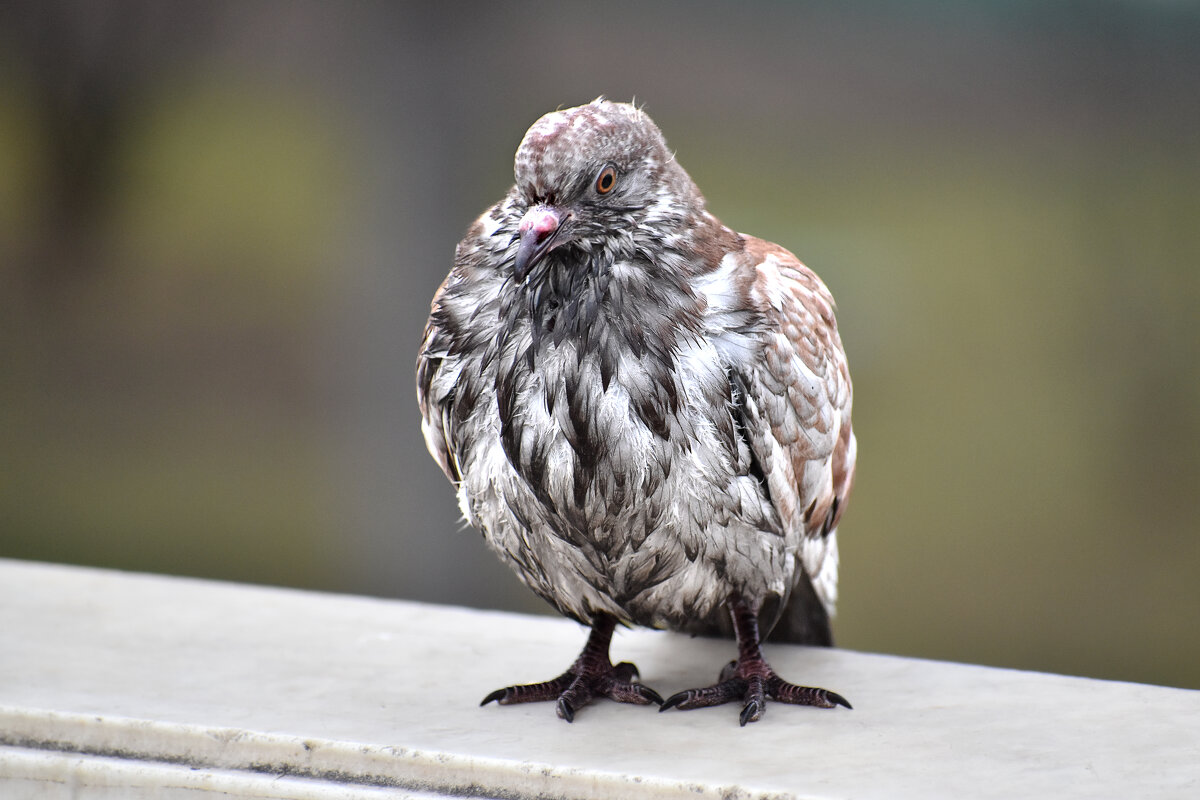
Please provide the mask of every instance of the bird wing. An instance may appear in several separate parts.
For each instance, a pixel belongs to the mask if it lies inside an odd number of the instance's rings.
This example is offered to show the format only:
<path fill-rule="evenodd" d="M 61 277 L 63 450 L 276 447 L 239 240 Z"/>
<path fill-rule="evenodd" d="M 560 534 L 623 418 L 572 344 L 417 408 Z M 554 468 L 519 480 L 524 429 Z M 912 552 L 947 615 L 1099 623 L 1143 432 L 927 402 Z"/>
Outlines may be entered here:
<path fill-rule="evenodd" d="M 441 285 L 433 298 L 430 317 L 426 325 L 417 361 L 417 391 L 418 403 L 422 416 L 422 431 L 429 451 L 447 477 L 457 486 L 462 476 L 452 447 L 458 372 L 461 367 L 460 359 L 453 356 L 451 337 L 446 329 L 446 311 L 443 306 L 443 299 L 450 284 L 459 278 L 453 271 Z"/>
<path fill-rule="evenodd" d="M 818 277 L 785 248 L 746 235 L 743 250 L 726 257 L 718 271 L 702 285 L 709 302 L 709 329 L 729 369 L 732 400 L 739 428 L 751 453 L 748 470 L 762 482 L 787 534 L 799 540 L 800 555 L 806 572 L 823 604 L 831 613 L 836 597 L 837 560 L 836 529 L 853 482 L 856 448 L 850 420 L 852 388 L 846 359 L 837 329 L 832 296 Z"/>
<path fill-rule="evenodd" d="M 462 479 L 448 444 L 451 439 L 450 426 L 450 414 L 453 399 L 452 390 L 440 391 L 435 385 L 443 360 L 430 345 L 436 345 L 437 329 L 428 324 L 418 362 L 417 379 L 418 402 L 422 416 L 422 430 L 428 450 L 449 480 L 457 484 Z"/>
<path fill-rule="evenodd" d="M 511 195 L 489 208 L 474 222 L 456 248 L 453 268 L 434 295 L 417 360 L 417 396 L 422 418 L 422 429 L 429 451 L 446 475 L 457 487 L 462 481 L 462 459 L 469 458 L 466 449 L 468 421 L 478 404 L 484 381 L 478 379 L 495 349 L 487 346 L 493 334 L 500 290 L 507 279 L 506 274 L 488 265 L 504 260 L 506 251 L 515 247 L 512 231 L 500 230 L 500 219 L 507 213 L 512 201 Z M 464 374 L 476 378 L 463 380 Z"/>

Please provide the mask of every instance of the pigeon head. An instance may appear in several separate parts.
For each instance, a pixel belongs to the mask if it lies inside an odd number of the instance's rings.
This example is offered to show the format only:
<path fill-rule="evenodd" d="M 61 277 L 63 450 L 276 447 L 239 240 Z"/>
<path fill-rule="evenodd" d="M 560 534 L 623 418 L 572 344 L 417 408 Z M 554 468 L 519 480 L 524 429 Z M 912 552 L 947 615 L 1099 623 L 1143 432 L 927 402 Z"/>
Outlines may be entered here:
<path fill-rule="evenodd" d="M 518 148 L 515 161 L 517 208 L 523 212 L 518 227 L 519 245 L 513 272 L 520 281 L 551 251 L 571 246 L 590 254 L 636 250 L 639 239 L 659 239 L 689 211 L 702 209 L 703 201 L 686 172 L 676 162 L 656 124 L 635 105 L 597 100 L 589 104 L 546 114 L 532 125 Z"/>

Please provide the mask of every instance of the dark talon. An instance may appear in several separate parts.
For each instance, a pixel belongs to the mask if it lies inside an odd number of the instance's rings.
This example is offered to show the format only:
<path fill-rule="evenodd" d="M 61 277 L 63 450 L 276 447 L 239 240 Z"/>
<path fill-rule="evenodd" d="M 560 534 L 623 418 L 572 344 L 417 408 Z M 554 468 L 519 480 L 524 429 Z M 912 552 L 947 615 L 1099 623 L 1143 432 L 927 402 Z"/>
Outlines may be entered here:
<path fill-rule="evenodd" d="M 831 691 L 826 692 L 827 699 L 834 703 L 834 704 L 843 706 L 850 710 L 854 707 L 841 695 Z"/>
<path fill-rule="evenodd" d="M 673 695 L 664 701 L 661 701 L 659 711 L 664 712 L 671 708 L 676 707 L 686 699 L 688 695 L 687 690 Z"/>
<path fill-rule="evenodd" d="M 710 687 L 686 690 L 671 696 L 660 706 L 660 712 L 675 707 L 683 710 L 720 705 L 737 700 L 743 704 L 739 718 L 741 726 L 760 720 L 766 711 L 767 699 L 790 704 L 832 708 L 841 705 L 851 709 L 849 702 L 839 694 L 823 689 L 792 684 L 779 677 L 765 660 L 761 651 L 756 611 L 743 603 L 731 601 L 730 608 L 738 641 L 739 657 L 722 669 L 718 682 Z"/>
<path fill-rule="evenodd" d="M 638 686 L 638 692 L 644 697 L 652 703 L 661 706 L 664 702 L 662 697 L 654 690 L 647 686 L 639 685 Z"/>
<path fill-rule="evenodd" d="M 482 701 L 481 706 L 496 700 L 501 705 L 555 700 L 557 715 L 567 722 L 572 722 L 577 711 L 587 705 L 596 697 L 607 697 L 618 702 L 645 705 L 662 702 L 660 695 L 652 689 L 634 681 L 640 673 L 632 662 L 611 663 L 608 653 L 616 619 L 607 615 L 598 615 L 587 643 L 573 665 L 563 674 L 553 680 L 535 684 L 509 686 L 492 692 Z"/>
<path fill-rule="evenodd" d="M 742 728 L 749 722 L 756 721 L 761 718 L 763 709 L 757 700 L 750 700 L 743 708 L 739 717 Z"/>

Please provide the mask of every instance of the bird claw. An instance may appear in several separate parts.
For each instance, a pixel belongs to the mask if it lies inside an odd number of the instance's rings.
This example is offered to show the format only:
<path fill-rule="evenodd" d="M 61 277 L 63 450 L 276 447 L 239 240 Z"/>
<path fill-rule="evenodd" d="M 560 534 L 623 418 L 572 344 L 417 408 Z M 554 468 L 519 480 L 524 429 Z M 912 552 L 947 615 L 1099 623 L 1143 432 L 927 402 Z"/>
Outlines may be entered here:
<path fill-rule="evenodd" d="M 565 697 L 560 696 L 556 703 L 556 713 L 559 718 L 564 720 L 569 723 L 573 722 L 575 710 Z"/>
<path fill-rule="evenodd" d="M 719 681 L 718 683 L 708 687 L 688 689 L 677 693 L 666 699 L 660 706 L 660 712 L 673 708 L 687 710 L 723 704 L 746 697 L 748 682 L 740 677 L 731 677 Z"/>
<path fill-rule="evenodd" d="M 748 701 L 744 706 L 739 716 L 740 725 L 743 727 L 749 722 L 758 721 L 765 710 L 765 705 L 756 698 Z"/>
<path fill-rule="evenodd" d="M 660 707 L 661 712 L 673 707 L 683 710 L 719 705 L 737 700 L 744 704 L 739 718 L 741 726 L 760 720 L 765 712 L 767 699 L 790 704 L 831 708 L 840 705 L 851 708 L 849 702 L 839 694 L 820 688 L 800 686 L 785 681 L 777 675 L 764 658 L 761 651 L 756 608 L 742 602 L 735 602 L 730 605 L 735 632 L 739 646 L 739 658 L 723 667 L 717 683 L 708 687 L 686 690 L 671 696 Z"/>
<path fill-rule="evenodd" d="M 765 671 L 760 668 L 739 667 L 735 661 L 722 670 L 720 682 L 708 687 L 691 689 L 676 693 L 661 703 L 660 711 L 676 708 L 683 710 L 714 706 L 736 701 L 744 703 L 739 718 L 741 726 L 760 720 L 765 712 L 767 699 L 795 705 L 808 705 L 823 708 L 833 708 L 838 705 L 851 708 L 849 702 L 839 694 L 822 688 L 799 686 L 785 681 L 764 664 Z M 752 671 L 759 674 L 743 675 Z"/>
<path fill-rule="evenodd" d="M 536 684 L 516 685 L 501 688 L 490 693 L 480 702 L 481 707 L 495 700 L 501 705 L 555 700 L 570 686 L 575 677 L 573 672 L 569 671 L 552 680 Z"/>
<path fill-rule="evenodd" d="M 848 709 L 853 709 L 851 705 L 844 697 L 837 693 L 823 688 L 800 686 L 786 682 L 773 673 L 767 681 L 768 696 L 777 701 L 796 705 L 808 705 L 816 707 L 830 709 L 840 705 Z"/>
<path fill-rule="evenodd" d="M 606 697 L 618 702 L 645 705 L 662 705 L 662 697 L 651 688 L 635 681 L 639 674 L 636 666 L 628 661 L 615 665 L 606 665 L 590 670 L 577 670 L 576 666 L 554 680 L 536 684 L 509 686 L 492 692 L 482 701 L 481 706 L 496 700 L 501 705 L 555 700 L 557 717 L 569 722 L 573 721 L 576 711 L 590 703 L 595 697 Z"/>

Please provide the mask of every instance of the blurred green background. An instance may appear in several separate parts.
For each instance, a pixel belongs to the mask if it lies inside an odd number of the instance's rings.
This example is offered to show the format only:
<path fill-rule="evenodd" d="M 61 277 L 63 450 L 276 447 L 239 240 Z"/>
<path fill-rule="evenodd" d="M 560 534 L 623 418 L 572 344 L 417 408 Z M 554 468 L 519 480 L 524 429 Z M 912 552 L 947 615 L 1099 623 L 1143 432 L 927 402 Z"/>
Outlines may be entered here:
<path fill-rule="evenodd" d="M 642 102 L 726 223 L 788 246 L 833 288 L 854 378 L 860 478 L 843 524 L 839 644 L 851 648 L 1200 688 L 1200 5 L 1187 2 L 1075 2 L 444 4 L 265 2 L 57 2 L 6 3 L 0 10 L 0 555 L 534 611 L 544 610 L 458 521 L 451 489 L 423 449 L 414 397 L 412 365 L 430 299 L 467 224 L 510 185 L 512 151 L 540 113 L 604 96 Z"/>

